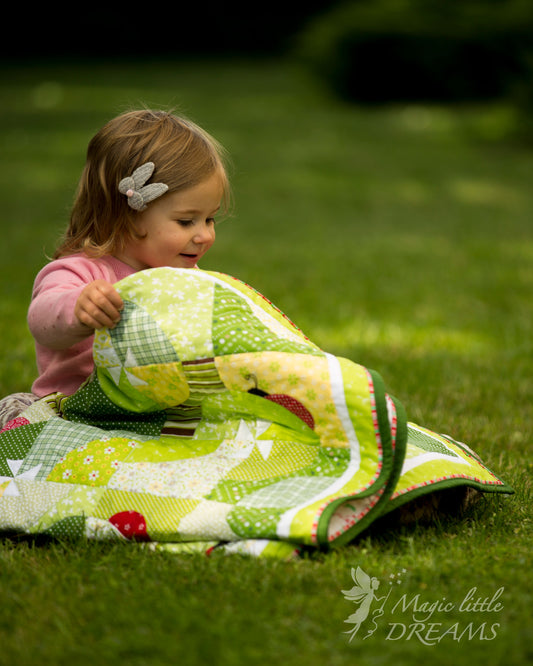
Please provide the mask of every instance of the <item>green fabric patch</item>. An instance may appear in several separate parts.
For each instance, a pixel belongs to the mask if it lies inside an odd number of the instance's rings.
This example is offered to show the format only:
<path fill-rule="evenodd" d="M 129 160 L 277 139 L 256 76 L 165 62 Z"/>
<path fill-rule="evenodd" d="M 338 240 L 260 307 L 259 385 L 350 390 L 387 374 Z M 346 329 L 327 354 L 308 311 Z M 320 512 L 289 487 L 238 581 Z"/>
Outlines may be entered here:
<path fill-rule="evenodd" d="M 293 353 L 315 354 L 317 350 L 304 343 L 289 339 L 290 333 L 285 331 L 287 337 L 282 337 L 277 333 L 270 329 L 255 316 L 249 304 L 241 297 L 228 291 L 217 284 L 215 290 L 212 329 L 213 327 L 213 349 L 216 356 L 227 355 L 250 352 L 277 351 Z"/>
<path fill-rule="evenodd" d="M 170 363 L 179 361 L 178 355 L 165 334 L 151 316 L 142 308 L 130 301 L 126 301 L 121 316 L 122 326 L 109 330 L 112 345 L 121 363 L 129 367 L 146 365 Z M 139 335 L 138 331 L 142 331 L 142 335 Z"/>
<path fill-rule="evenodd" d="M 418 429 L 410 426 L 409 431 L 409 438 L 408 443 L 428 452 L 438 452 L 448 456 L 457 456 L 457 454 L 452 451 L 451 447 L 446 446 L 443 442 L 440 441 L 430 433 Z"/>
<path fill-rule="evenodd" d="M 242 507 L 253 508 L 272 507 L 282 509 L 287 509 L 305 502 L 311 502 L 314 498 L 327 490 L 333 483 L 335 479 L 331 477 L 320 478 L 316 477 L 303 477 L 299 476 L 278 481 L 255 491 L 244 498 L 238 504 Z"/>
<path fill-rule="evenodd" d="M 252 508 L 236 507 L 227 515 L 227 521 L 233 532 L 244 538 L 260 538 L 273 539 L 277 538 L 276 528 L 283 510 L 272 508 Z"/>
<path fill-rule="evenodd" d="M 61 539 L 75 540 L 83 537 L 85 532 L 85 516 L 72 516 L 60 520 L 50 526 L 48 529 L 44 530 L 43 534 L 56 538 Z"/>
<path fill-rule="evenodd" d="M 72 423 L 56 417 L 49 420 L 38 436 L 22 465 L 19 473 L 23 473 L 40 465 L 40 470 L 37 479 L 45 479 L 53 468 L 62 457 L 72 450 L 85 444 L 89 441 L 99 439 L 102 434 L 98 428 L 84 424 Z"/>
<path fill-rule="evenodd" d="M 34 443 L 36 438 L 46 425 L 46 421 L 41 423 L 28 424 L 6 431 L 0 435 L 0 476 L 8 477 L 13 476 L 11 467 L 6 460 L 14 461 L 12 460 L 22 461 L 31 449 Z"/>
<path fill-rule="evenodd" d="M 77 392 L 63 400 L 61 407 L 64 418 L 72 422 L 85 423 L 106 430 L 131 432 L 148 437 L 155 437 L 159 435 L 166 418 L 166 414 L 164 410 L 158 412 L 144 413 L 140 414 L 125 410 L 112 401 L 103 390 L 98 380 L 94 379 L 82 386 Z"/>
<path fill-rule="evenodd" d="M 224 503 L 237 505 L 248 495 L 258 490 L 268 486 L 275 482 L 283 480 L 286 476 L 281 476 L 263 479 L 251 480 L 222 479 L 217 485 L 206 497 L 207 499 Z"/>
<path fill-rule="evenodd" d="M 32 532 L 39 533 L 47 530 L 52 527 L 55 523 L 64 519 L 69 518 L 82 516 L 86 518 L 93 515 L 96 509 L 99 500 L 105 489 L 85 486 L 81 485 L 75 486 L 64 484 L 48 483 L 42 485 L 50 485 L 55 487 L 64 489 L 62 497 L 51 507 L 42 514 L 37 522 L 32 527 Z"/>
<path fill-rule="evenodd" d="M 167 340 L 173 347 L 182 362 L 199 358 L 208 358 L 213 356 L 213 351 L 211 331 L 213 285 L 211 280 L 206 280 L 204 272 L 197 270 L 163 268 L 144 270 L 129 276 L 120 282 L 120 292 L 123 300 L 133 302 L 144 309 L 163 331 Z"/>

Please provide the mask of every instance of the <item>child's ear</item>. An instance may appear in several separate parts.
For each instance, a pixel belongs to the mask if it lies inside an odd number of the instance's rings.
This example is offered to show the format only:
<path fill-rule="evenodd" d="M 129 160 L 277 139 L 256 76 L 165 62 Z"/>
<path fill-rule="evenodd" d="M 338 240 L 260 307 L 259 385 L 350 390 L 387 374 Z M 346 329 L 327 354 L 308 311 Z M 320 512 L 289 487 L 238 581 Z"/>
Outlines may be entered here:
<path fill-rule="evenodd" d="M 138 213 L 133 221 L 133 229 L 137 240 L 143 240 L 147 235 L 147 224 L 145 215 L 142 213 Z"/>

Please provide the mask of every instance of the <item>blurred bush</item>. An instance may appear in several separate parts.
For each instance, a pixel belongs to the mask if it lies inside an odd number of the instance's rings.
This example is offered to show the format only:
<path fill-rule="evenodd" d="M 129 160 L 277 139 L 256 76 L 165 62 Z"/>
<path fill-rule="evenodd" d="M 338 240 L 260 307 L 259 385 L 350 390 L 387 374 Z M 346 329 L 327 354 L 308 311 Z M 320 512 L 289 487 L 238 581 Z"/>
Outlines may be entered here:
<path fill-rule="evenodd" d="M 332 4 L 330 0 L 307 0 L 305 4 L 292 4 L 284 0 L 272 0 L 252 6 L 240 2 L 204 0 L 200 3 L 184 2 L 148 5 L 140 5 L 108 2 L 103 8 L 96 3 L 88 4 L 78 11 L 66 12 L 60 17 L 45 3 L 34 3 L 29 11 L 24 3 L 11 3 L 9 20 L 19 34 L 19 40 L 3 40 L 0 44 L 0 58 L 11 61 L 47 58 L 116 58 L 133 60 L 152 58 L 186 58 L 278 55 L 283 53 L 308 19 Z"/>
<path fill-rule="evenodd" d="M 511 98 L 524 109 L 533 109 L 533 0 L 353 0 L 339 5 L 311 20 L 299 37 L 296 50 L 300 58 L 342 99 L 363 103 L 381 103 L 393 101 L 427 101 L 450 102 Z"/>

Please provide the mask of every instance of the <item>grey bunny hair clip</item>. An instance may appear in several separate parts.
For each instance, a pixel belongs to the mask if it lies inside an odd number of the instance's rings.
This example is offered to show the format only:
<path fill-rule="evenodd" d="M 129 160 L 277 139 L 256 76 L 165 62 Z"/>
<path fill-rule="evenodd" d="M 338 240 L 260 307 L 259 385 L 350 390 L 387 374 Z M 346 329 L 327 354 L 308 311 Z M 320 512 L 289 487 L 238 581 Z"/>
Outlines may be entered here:
<path fill-rule="evenodd" d="M 148 185 L 144 185 L 151 176 L 154 170 L 155 166 L 153 162 L 147 162 L 135 170 L 132 175 L 121 180 L 118 187 L 119 191 L 128 197 L 128 205 L 133 209 L 137 211 L 142 211 L 147 208 L 146 204 L 162 195 L 168 190 L 168 186 L 163 183 L 153 183 Z"/>

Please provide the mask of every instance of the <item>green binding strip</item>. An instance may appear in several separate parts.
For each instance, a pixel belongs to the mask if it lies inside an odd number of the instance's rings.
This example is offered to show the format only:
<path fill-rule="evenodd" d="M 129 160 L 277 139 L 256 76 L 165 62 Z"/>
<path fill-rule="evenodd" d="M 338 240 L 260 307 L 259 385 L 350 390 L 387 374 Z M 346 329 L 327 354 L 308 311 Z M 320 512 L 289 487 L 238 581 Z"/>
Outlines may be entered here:
<path fill-rule="evenodd" d="M 320 547 L 325 548 L 341 546 L 350 541 L 361 532 L 382 513 L 393 492 L 401 473 L 407 444 L 407 419 L 405 411 L 401 403 L 390 395 L 396 410 L 397 422 L 396 442 L 393 450 L 392 445 L 391 431 L 388 418 L 386 396 L 383 380 L 377 372 L 369 370 L 374 387 L 374 391 L 378 421 L 383 453 L 382 466 L 379 477 L 369 488 L 355 495 L 348 497 L 344 496 L 330 503 L 324 510 L 320 516 L 317 530 L 317 540 Z M 373 507 L 354 525 L 331 542 L 328 538 L 328 528 L 333 515 L 340 505 L 355 499 L 361 499 L 379 491 L 385 483 L 381 496 Z"/>
<path fill-rule="evenodd" d="M 391 397 L 395 405 L 397 416 L 397 431 L 392 470 L 382 494 L 374 506 L 357 522 L 333 541 L 323 539 L 320 543 L 320 547 L 327 549 L 339 547 L 347 544 L 362 532 L 379 517 L 386 512 L 387 506 L 401 473 L 407 442 L 407 418 L 402 404 L 395 399 Z M 344 497 L 333 503 L 333 508 L 327 507 L 330 518 L 338 506 L 353 499 L 360 499 L 362 495 L 358 495 L 350 498 Z"/>

